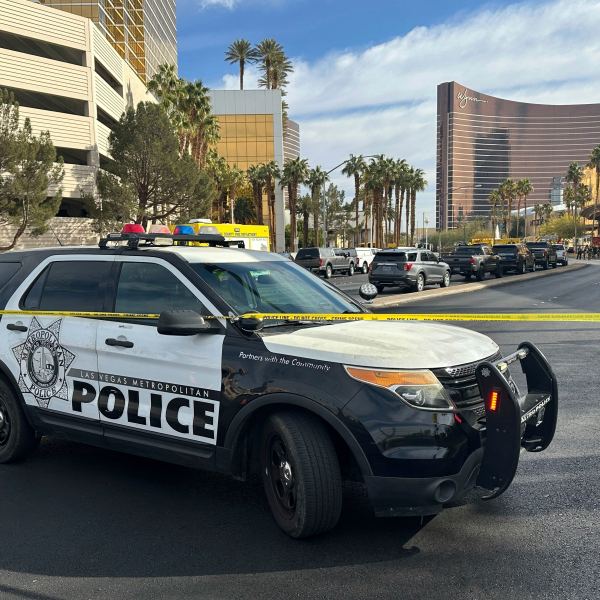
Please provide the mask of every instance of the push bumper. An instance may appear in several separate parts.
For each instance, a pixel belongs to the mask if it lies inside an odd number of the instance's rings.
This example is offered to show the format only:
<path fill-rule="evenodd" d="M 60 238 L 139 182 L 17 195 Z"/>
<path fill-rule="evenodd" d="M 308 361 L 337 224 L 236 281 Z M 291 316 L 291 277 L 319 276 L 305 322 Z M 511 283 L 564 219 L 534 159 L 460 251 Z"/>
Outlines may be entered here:
<path fill-rule="evenodd" d="M 486 426 L 482 434 L 482 445 L 468 456 L 458 473 L 440 477 L 419 478 L 366 476 L 366 484 L 371 504 L 377 516 L 431 515 L 440 512 L 445 504 L 461 502 L 469 492 L 475 490 L 478 496 L 487 499 L 497 497 L 507 489 L 515 476 L 521 451 L 538 452 L 544 450 L 552 441 L 556 426 L 558 407 L 557 383 L 549 363 L 534 344 L 522 343 L 516 352 L 496 362 L 483 362 L 477 367 L 476 375 L 481 395 L 485 402 Z M 516 387 L 508 375 L 509 366 L 517 362 L 521 364 L 527 383 L 527 392 L 521 395 L 516 392 Z"/>

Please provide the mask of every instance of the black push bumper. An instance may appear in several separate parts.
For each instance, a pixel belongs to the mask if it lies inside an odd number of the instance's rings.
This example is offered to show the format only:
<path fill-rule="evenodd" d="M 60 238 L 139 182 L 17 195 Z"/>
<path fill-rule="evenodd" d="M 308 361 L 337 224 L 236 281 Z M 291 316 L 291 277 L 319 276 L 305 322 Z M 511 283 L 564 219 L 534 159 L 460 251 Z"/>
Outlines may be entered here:
<path fill-rule="evenodd" d="M 427 515 L 438 513 L 447 504 L 461 503 L 471 490 L 479 491 L 477 496 L 490 499 L 498 496 L 507 489 L 515 476 L 522 448 L 530 452 L 543 451 L 552 441 L 556 426 L 558 407 L 557 383 L 549 363 L 534 344 L 522 343 L 516 352 L 496 362 L 483 362 L 477 366 L 476 375 L 481 395 L 485 402 L 486 424 L 482 433 L 482 446 L 468 456 L 459 472 L 448 476 L 424 478 L 388 477 L 372 476 L 365 478 L 370 501 L 377 516 Z M 525 394 L 518 394 L 512 379 L 508 376 L 510 364 L 520 363 L 527 381 L 527 390 Z"/>

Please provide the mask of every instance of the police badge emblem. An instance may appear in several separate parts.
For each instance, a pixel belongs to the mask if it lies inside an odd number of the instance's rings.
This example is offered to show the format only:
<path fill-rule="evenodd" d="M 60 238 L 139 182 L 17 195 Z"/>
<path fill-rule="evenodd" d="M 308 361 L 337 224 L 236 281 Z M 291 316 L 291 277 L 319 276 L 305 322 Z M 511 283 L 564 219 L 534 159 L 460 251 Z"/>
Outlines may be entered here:
<path fill-rule="evenodd" d="M 46 327 L 42 327 L 37 318 L 33 317 L 29 329 L 27 339 L 22 343 L 12 348 L 13 353 L 20 367 L 18 386 L 22 392 L 32 394 L 40 407 L 47 408 L 53 397 L 68 401 L 68 391 L 65 373 L 75 358 L 74 354 L 60 345 L 60 330 L 62 319 L 58 319 Z"/>

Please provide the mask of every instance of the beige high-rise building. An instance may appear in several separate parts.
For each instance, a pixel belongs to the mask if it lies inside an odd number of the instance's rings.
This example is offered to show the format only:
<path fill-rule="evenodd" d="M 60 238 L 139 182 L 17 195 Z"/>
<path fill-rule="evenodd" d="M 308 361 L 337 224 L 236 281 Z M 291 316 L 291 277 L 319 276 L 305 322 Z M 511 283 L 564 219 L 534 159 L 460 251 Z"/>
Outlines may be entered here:
<path fill-rule="evenodd" d="M 175 0 L 38 0 L 43 4 L 91 19 L 101 30 L 120 56 L 128 62 L 144 83 L 155 74 L 160 64 L 167 63 L 177 66 L 177 49 Z"/>

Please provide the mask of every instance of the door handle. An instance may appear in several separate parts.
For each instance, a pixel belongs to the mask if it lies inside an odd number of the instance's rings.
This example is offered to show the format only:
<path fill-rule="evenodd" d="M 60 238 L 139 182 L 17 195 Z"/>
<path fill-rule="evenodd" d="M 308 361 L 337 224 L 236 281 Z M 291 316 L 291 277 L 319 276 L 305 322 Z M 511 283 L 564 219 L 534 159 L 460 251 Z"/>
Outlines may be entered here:
<path fill-rule="evenodd" d="M 127 348 L 131 348 L 135 345 L 134 344 L 133 342 L 127 340 L 111 338 L 107 338 L 105 341 L 106 344 L 110 346 L 118 346 Z"/>
<path fill-rule="evenodd" d="M 28 331 L 28 327 L 25 326 L 21 324 L 14 324 L 10 323 L 5 327 L 9 330 L 14 331 L 24 332 Z"/>

